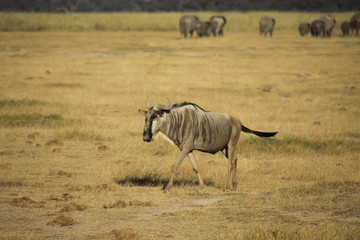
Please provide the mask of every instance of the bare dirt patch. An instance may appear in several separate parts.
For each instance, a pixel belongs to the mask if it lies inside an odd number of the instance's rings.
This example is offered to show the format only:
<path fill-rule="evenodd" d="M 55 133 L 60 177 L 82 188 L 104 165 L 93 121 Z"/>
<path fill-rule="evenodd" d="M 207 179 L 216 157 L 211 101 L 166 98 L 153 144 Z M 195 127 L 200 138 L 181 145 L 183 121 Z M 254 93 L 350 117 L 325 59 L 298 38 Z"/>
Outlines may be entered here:
<path fill-rule="evenodd" d="M 68 201 L 74 198 L 73 196 L 67 193 L 65 193 L 60 197 L 56 197 L 58 196 L 51 195 L 48 200 L 55 201 Z"/>
<path fill-rule="evenodd" d="M 54 153 L 61 153 L 61 149 L 59 148 L 55 148 L 51 151 Z"/>
<path fill-rule="evenodd" d="M 144 206 L 142 207 L 147 206 L 152 206 L 152 203 L 149 201 L 145 201 L 133 200 L 135 201 L 130 201 L 129 204 L 131 206 Z"/>
<path fill-rule="evenodd" d="M 68 226 L 73 225 L 77 223 L 71 216 L 60 215 L 60 216 L 51 221 L 47 223 L 47 226 L 53 226 L 57 225 L 64 226 Z"/>
<path fill-rule="evenodd" d="M 110 208 L 124 208 L 128 206 L 135 207 L 144 207 L 153 206 L 152 202 L 150 201 L 145 201 L 135 200 L 129 201 L 128 205 L 125 201 L 122 200 L 120 200 L 112 204 L 105 204 L 104 203 L 103 208 L 107 209 Z"/>
<path fill-rule="evenodd" d="M 64 203 L 62 210 L 61 208 L 60 212 L 71 212 L 80 211 L 84 211 L 88 209 L 88 206 L 83 204 L 69 203 L 65 204 Z"/>
<path fill-rule="evenodd" d="M 63 146 L 64 144 L 62 140 L 56 139 L 51 139 L 53 140 L 49 140 L 43 145 L 48 146 Z"/>
<path fill-rule="evenodd" d="M 118 201 L 112 204 L 105 204 L 102 206 L 106 209 L 111 208 L 125 208 L 127 206 L 126 202 L 125 202 L 121 200 Z"/>
<path fill-rule="evenodd" d="M 58 175 L 60 176 L 71 177 L 72 175 L 72 173 L 60 170 L 59 172 L 58 170 Z"/>
<path fill-rule="evenodd" d="M 117 230 L 112 230 L 111 233 L 117 240 L 134 239 L 138 239 L 139 237 L 139 236 L 134 230 L 130 228 L 125 228 L 127 229 Z"/>
<path fill-rule="evenodd" d="M 46 202 L 44 201 L 39 202 L 35 201 L 28 197 L 24 197 L 20 198 L 13 198 L 10 205 L 23 208 L 43 208 Z"/>
<path fill-rule="evenodd" d="M 102 146 L 98 146 L 98 151 L 102 151 L 109 150 L 109 149 L 110 148 L 105 145 L 100 145 Z"/>

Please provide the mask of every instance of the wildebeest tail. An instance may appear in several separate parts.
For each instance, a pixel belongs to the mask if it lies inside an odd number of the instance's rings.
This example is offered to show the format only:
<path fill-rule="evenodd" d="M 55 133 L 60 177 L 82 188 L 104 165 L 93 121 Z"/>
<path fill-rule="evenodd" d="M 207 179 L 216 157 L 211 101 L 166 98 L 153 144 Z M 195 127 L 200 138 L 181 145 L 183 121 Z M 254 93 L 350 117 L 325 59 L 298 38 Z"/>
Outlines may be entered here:
<path fill-rule="evenodd" d="M 278 133 L 276 132 L 261 132 L 252 130 L 248 128 L 243 125 L 242 126 L 242 131 L 247 133 L 251 133 L 256 135 L 260 137 L 272 137 L 276 135 Z"/>

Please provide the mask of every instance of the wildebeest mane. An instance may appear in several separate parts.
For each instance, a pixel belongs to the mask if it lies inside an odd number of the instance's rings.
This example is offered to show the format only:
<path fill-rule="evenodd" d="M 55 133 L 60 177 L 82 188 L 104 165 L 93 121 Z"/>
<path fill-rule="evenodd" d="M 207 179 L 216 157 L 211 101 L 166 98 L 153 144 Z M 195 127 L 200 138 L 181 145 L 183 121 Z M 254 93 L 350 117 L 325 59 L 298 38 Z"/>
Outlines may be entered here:
<path fill-rule="evenodd" d="M 205 112 L 209 112 L 206 110 L 194 103 L 188 102 L 181 102 L 183 103 L 175 104 L 174 103 L 173 108 L 178 108 L 190 105 L 194 106 L 194 107 L 199 109 Z"/>

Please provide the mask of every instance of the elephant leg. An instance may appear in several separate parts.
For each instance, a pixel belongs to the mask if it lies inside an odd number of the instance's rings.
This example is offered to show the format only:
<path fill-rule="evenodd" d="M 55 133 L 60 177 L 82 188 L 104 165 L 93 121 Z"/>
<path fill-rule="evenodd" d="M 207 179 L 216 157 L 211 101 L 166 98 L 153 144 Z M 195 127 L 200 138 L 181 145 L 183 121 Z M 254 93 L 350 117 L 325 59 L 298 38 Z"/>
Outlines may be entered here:
<path fill-rule="evenodd" d="M 190 36 L 192 39 L 193 34 L 193 30 L 191 31 L 190 32 Z"/>

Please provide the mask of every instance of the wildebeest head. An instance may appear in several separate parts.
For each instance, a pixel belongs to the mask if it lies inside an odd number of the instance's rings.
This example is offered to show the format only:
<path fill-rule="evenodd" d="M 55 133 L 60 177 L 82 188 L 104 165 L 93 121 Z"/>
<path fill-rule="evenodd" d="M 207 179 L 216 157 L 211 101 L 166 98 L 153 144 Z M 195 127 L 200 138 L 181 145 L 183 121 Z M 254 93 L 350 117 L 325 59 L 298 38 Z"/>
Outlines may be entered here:
<path fill-rule="evenodd" d="M 147 142 L 149 142 L 152 140 L 152 136 L 159 132 L 161 124 L 164 121 L 166 113 L 169 113 L 173 105 L 171 101 L 167 95 L 167 99 L 170 105 L 166 106 L 161 104 L 151 104 L 151 106 L 148 102 L 149 97 L 146 98 L 145 103 L 149 111 L 139 110 L 141 114 L 145 115 L 145 122 L 143 134 L 143 140 Z"/>

